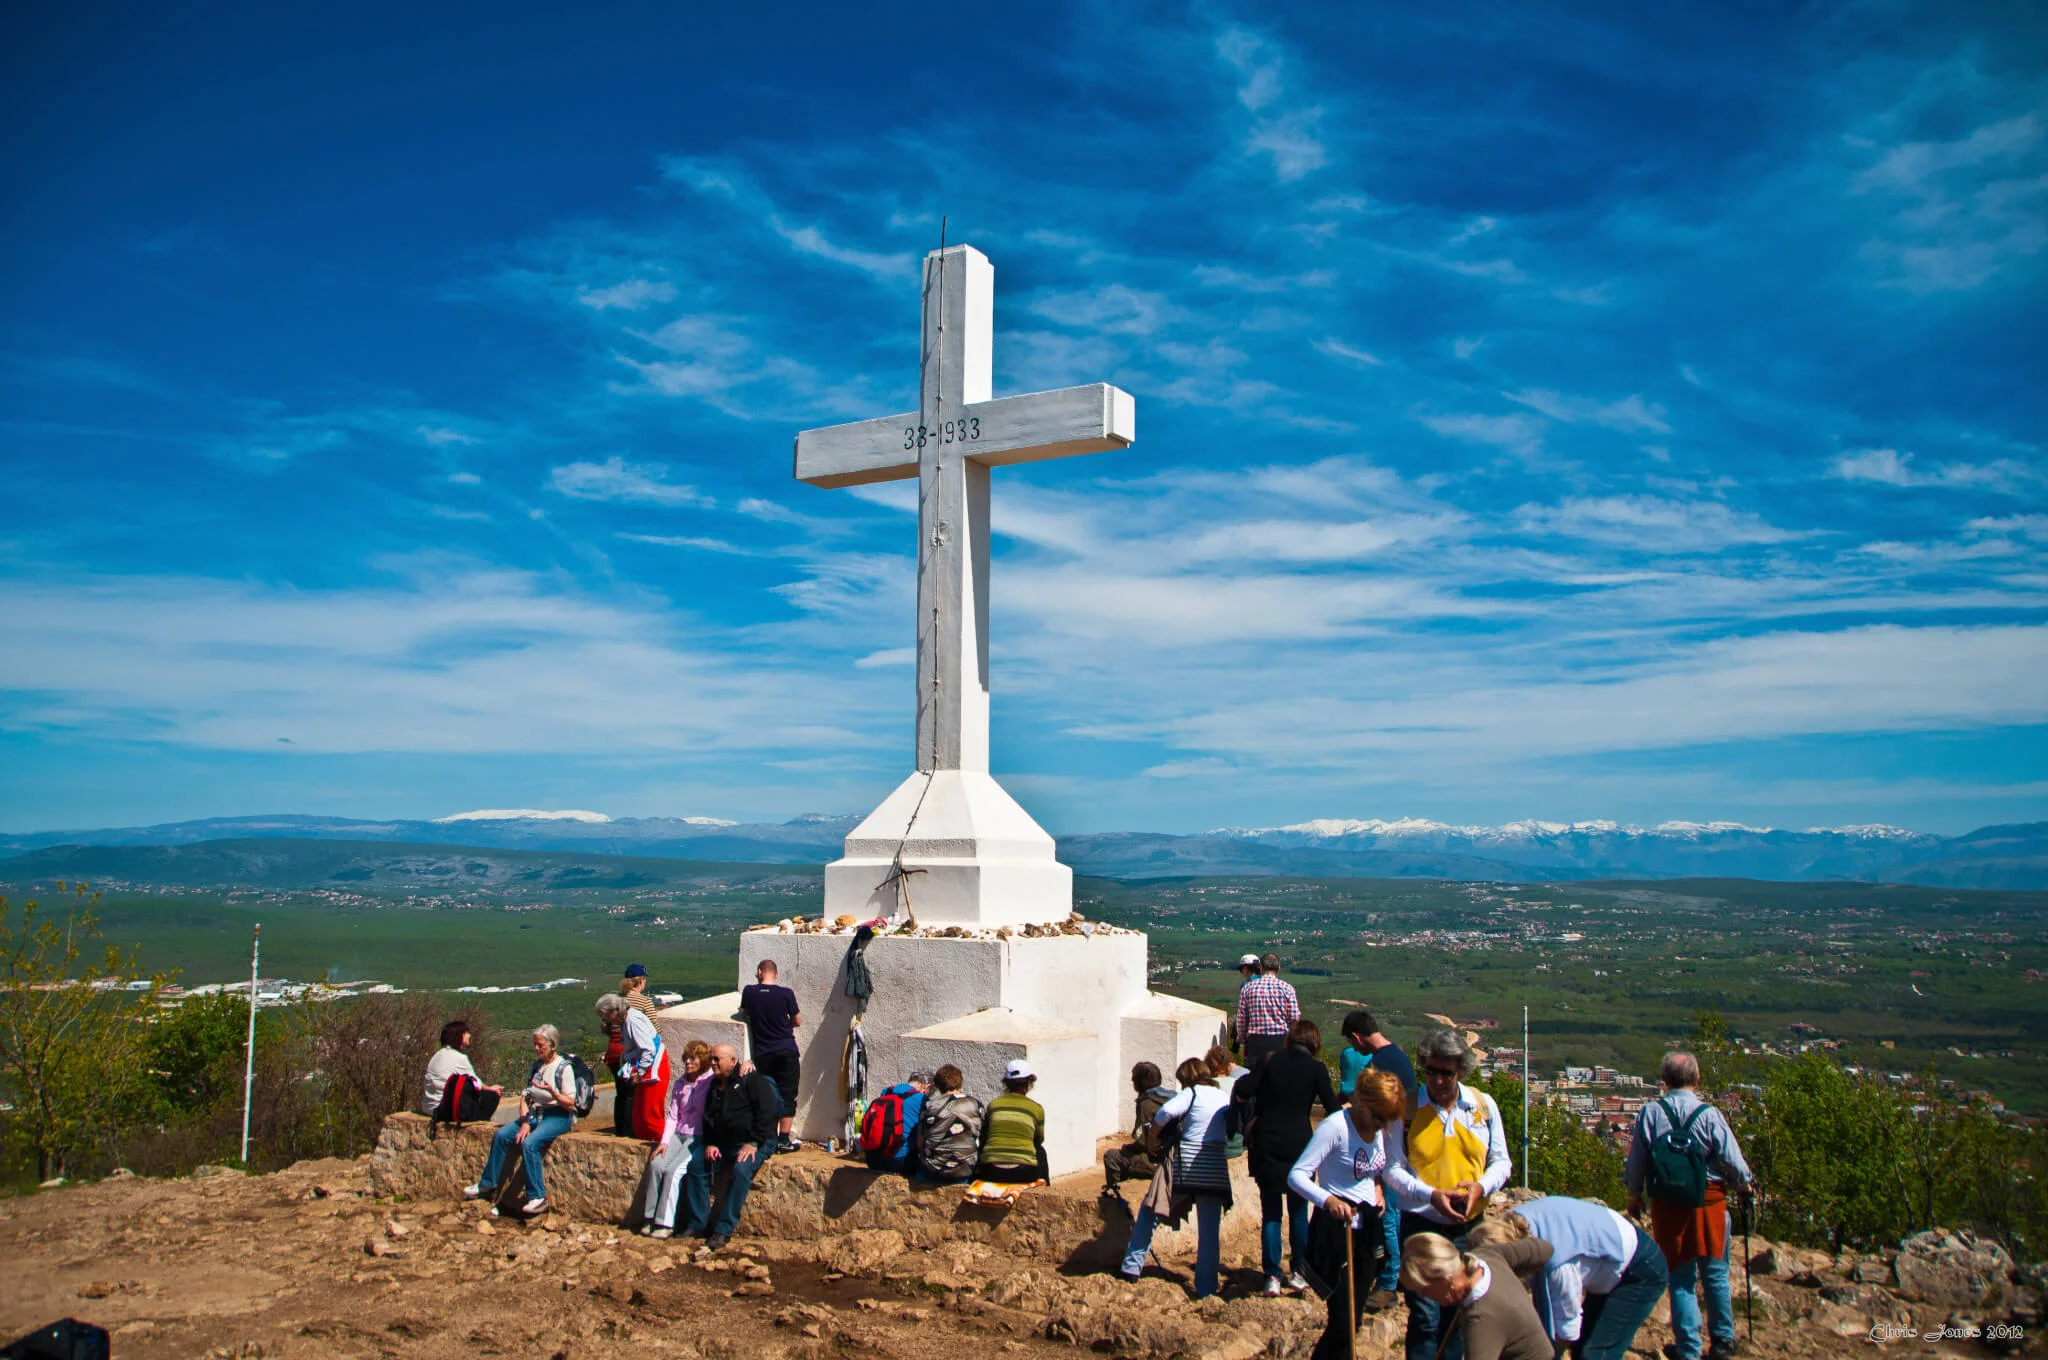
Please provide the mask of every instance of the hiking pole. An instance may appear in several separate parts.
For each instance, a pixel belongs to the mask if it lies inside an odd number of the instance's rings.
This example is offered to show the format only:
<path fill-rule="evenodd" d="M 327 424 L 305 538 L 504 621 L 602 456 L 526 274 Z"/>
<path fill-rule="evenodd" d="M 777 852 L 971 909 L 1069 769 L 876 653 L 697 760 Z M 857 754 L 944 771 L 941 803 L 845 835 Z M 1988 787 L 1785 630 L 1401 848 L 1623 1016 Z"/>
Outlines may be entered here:
<path fill-rule="evenodd" d="M 1345 1242 L 1346 1272 L 1345 1288 L 1347 1295 L 1345 1310 L 1348 1360 L 1356 1360 L 1357 1281 L 1354 1261 L 1353 1230 L 1351 1221 L 1347 1220 L 1343 1225 Z"/>
<path fill-rule="evenodd" d="M 1745 1187 L 1742 1199 L 1744 1222 L 1745 1309 L 1748 1338 L 1752 1344 L 1754 1340 L 1754 1313 L 1750 1239 L 1755 1202 L 1754 1195 Z"/>

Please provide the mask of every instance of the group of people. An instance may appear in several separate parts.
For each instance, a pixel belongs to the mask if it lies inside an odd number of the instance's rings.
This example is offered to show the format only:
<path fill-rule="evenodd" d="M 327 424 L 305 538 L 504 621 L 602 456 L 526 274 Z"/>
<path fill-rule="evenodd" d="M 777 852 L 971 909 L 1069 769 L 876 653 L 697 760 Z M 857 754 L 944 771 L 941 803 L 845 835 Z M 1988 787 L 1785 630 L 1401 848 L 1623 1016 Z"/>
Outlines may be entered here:
<path fill-rule="evenodd" d="M 656 1025 L 643 965 L 627 966 L 618 992 L 600 997 L 595 1012 L 609 1043 L 604 1060 L 614 1075 L 613 1131 L 648 1143 L 643 1233 L 651 1236 L 698 1235 L 720 1249 L 735 1231 L 755 1177 L 769 1155 L 796 1147 L 790 1132 L 797 1091 L 798 1062 L 794 1033 L 802 1019 L 792 991 L 779 985 L 775 963 L 767 962 L 741 997 L 754 1061 L 744 1063 L 734 1045 L 693 1041 L 684 1046 L 678 1072 Z M 480 1177 L 462 1191 L 466 1198 L 496 1200 L 516 1157 L 526 1189 L 520 1212 L 529 1216 L 547 1212 L 544 1152 L 595 1104 L 588 1067 L 561 1051 L 561 1036 L 554 1025 L 540 1025 L 530 1035 L 534 1054 L 515 1116 L 497 1127 Z M 468 1054 L 475 1036 L 467 1022 L 452 1019 L 441 1031 L 441 1046 L 426 1065 L 420 1109 L 434 1119 L 454 1124 L 495 1118 L 505 1088 L 482 1083 Z M 713 1210 L 712 1177 L 721 1167 L 731 1174 L 723 1201 Z"/>
<path fill-rule="evenodd" d="M 1421 1074 L 1366 1009 L 1345 1016 L 1336 1085 L 1320 1056 L 1321 1036 L 1271 956 L 1248 956 L 1231 1031 L 1246 1066 L 1221 1047 L 1179 1065 L 1172 1090 L 1150 1062 L 1135 1066 L 1133 1140 L 1104 1155 L 1105 1193 L 1122 1201 L 1121 1182 L 1148 1180 L 1120 1266 L 1126 1279 L 1142 1273 L 1158 1221 L 1196 1216 L 1195 1296 L 1218 1289 L 1221 1219 L 1231 1200 L 1229 1161 L 1240 1143 L 1261 1199 L 1263 1274 L 1267 1296 L 1313 1288 L 1328 1299 L 1328 1321 L 1314 1360 L 1345 1356 L 1360 1318 L 1405 1300 L 1407 1360 L 1547 1360 L 1563 1346 L 1578 1360 L 1622 1360 L 1660 1296 L 1670 1293 L 1673 1339 L 1666 1360 L 1701 1360 L 1700 1283 L 1704 1285 L 1709 1360 L 1726 1360 L 1738 1353 L 1727 1267 L 1729 1195 L 1747 1192 L 1751 1176 L 1725 1118 L 1698 1096 L 1698 1062 L 1685 1052 L 1668 1056 L 1661 1075 L 1666 1094 L 1640 1115 L 1625 1170 L 1630 1217 L 1601 1204 L 1553 1194 L 1489 1217 L 1486 1205 L 1508 1185 L 1513 1166 L 1501 1112 L 1492 1097 L 1469 1083 L 1478 1059 L 1463 1035 L 1447 1027 L 1426 1032 L 1415 1051 Z"/>
<path fill-rule="evenodd" d="M 1246 956 L 1230 1034 L 1244 1062 L 1222 1045 L 1178 1065 L 1170 1088 L 1155 1063 L 1135 1064 L 1132 1140 L 1104 1154 L 1105 1194 L 1123 1204 L 1123 1182 L 1146 1182 L 1119 1268 L 1127 1279 L 1142 1274 L 1158 1223 L 1196 1219 L 1195 1295 L 1219 1289 L 1221 1221 L 1232 1200 L 1231 1161 L 1242 1155 L 1261 1200 L 1261 1267 L 1267 1296 L 1312 1289 L 1328 1298 L 1328 1322 L 1312 1360 L 1343 1356 L 1360 1318 L 1405 1300 L 1407 1360 L 1547 1360 L 1562 1345 L 1578 1360 L 1621 1360 L 1662 1294 L 1671 1295 L 1672 1360 L 1702 1360 L 1700 1286 L 1704 1285 L 1707 1360 L 1738 1354 L 1728 1270 L 1730 1194 L 1746 1194 L 1752 1177 L 1725 1117 L 1699 1097 L 1697 1060 L 1683 1052 L 1668 1055 L 1661 1074 L 1665 1095 L 1640 1113 L 1625 1168 L 1629 1212 L 1553 1194 L 1489 1217 L 1486 1205 L 1509 1184 L 1513 1164 L 1499 1107 L 1469 1081 L 1478 1057 L 1456 1029 L 1427 1031 L 1410 1060 L 1364 1008 L 1344 1016 L 1336 1084 L 1321 1057 L 1322 1037 L 1272 956 Z M 615 1127 L 649 1144 L 642 1233 L 703 1236 L 717 1250 L 735 1231 L 755 1176 L 771 1154 L 792 1150 L 800 1008 L 767 961 L 742 996 L 753 1061 L 728 1044 L 687 1043 L 674 1072 L 637 964 L 597 1006 L 615 1079 Z M 1012 1185 L 1048 1180 L 1044 1110 L 1030 1095 L 1037 1076 L 1021 1058 L 1007 1064 L 1000 1094 L 983 1105 L 951 1063 L 883 1090 L 862 1116 L 860 1149 L 871 1167 L 941 1182 L 983 1180 Z M 524 1167 L 527 1215 L 546 1211 L 543 1152 L 589 1108 L 588 1079 L 546 1024 L 532 1032 L 533 1057 L 515 1118 L 499 1127 L 469 1198 L 495 1198 L 515 1155 Z M 466 1053 L 474 1037 L 465 1023 L 451 1020 L 425 1075 L 422 1109 L 452 1122 L 492 1117 L 504 1090 L 481 1082 Z M 713 1174 L 731 1172 L 723 1204 L 713 1207 Z"/>

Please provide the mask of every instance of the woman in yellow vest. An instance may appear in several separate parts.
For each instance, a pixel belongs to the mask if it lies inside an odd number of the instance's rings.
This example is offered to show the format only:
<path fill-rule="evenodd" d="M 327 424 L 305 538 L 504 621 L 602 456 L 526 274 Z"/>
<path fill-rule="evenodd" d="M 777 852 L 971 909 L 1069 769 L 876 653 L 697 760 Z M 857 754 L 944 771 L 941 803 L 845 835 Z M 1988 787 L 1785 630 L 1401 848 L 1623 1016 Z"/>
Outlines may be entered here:
<path fill-rule="evenodd" d="M 1447 1027 L 1429 1031 L 1415 1049 L 1423 1084 L 1423 1096 L 1401 1139 L 1389 1139 L 1389 1160 L 1384 1180 L 1401 1215 L 1400 1237 L 1403 1241 L 1419 1233 L 1435 1233 L 1463 1247 L 1466 1233 L 1482 1219 L 1488 1197 L 1505 1187 L 1513 1171 L 1499 1108 L 1490 1096 L 1461 1082 L 1477 1068 L 1477 1059 L 1461 1034 Z M 1408 1292 L 1407 1360 L 1435 1360 L 1451 1315 L 1423 1294 Z M 1454 1336 L 1442 1352 L 1443 1360 L 1460 1360 L 1463 1348 Z"/>

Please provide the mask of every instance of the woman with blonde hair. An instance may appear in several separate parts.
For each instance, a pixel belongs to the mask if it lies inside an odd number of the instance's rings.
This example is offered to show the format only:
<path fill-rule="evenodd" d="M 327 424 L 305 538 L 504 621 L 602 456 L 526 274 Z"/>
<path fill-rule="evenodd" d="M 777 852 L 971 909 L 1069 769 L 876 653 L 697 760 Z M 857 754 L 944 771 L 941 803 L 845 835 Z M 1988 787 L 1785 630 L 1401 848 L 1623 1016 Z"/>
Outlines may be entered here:
<path fill-rule="evenodd" d="M 1517 1277 L 1544 1268 L 1552 1256 L 1551 1244 L 1533 1237 L 1461 1250 L 1449 1239 L 1432 1231 L 1411 1235 L 1403 1242 L 1402 1288 L 1444 1309 L 1447 1335 L 1462 1339 L 1463 1360 L 1552 1360 L 1554 1350 L 1528 1290 Z"/>
<path fill-rule="evenodd" d="M 1649 1235 L 1605 1204 L 1556 1195 L 1537 1198 L 1474 1229 L 1467 1239 L 1474 1248 L 1536 1237 L 1553 1247 L 1538 1303 L 1552 1340 L 1568 1343 L 1574 1360 L 1625 1360 L 1638 1330 L 1668 1286 L 1669 1274 L 1663 1253 Z"/>
<path fill-rule="evenodd" d="M 695 1038 L 683 1048 L 683 1072 L 668 1092 L 655 1145 L 649 1150 L 648 1183 L 641 1234 L 657 1238 L 669 1238 L 677 1232 L 676 1211 L 679 1197 L 684 1200 L 685 1217 L 680 1229 L 686 1234 L 703 1231 L 708 1225 L 711 1211 L 708 1175 L 689 1175 L 693 1162 L 705 1158 L 701 1144 L 704 1109 L 713 1076 L 708 1042 Z"/>
<path fill-rule="evenodd" d="M 1349 1360 L 1356 1327 L 1385 1250 L 1382 1220 L 1387 1200 L 1380 1178 L 1388 1164 L 1388 1139 L 1400 1139 L 1407 1100 L 1399 1078 L 1391 1072 L 1367 1071 L 1355 1082 L 1345 1114 L 1322 1121 L 1287 1175 L 1288 1191 L 1315 1206 L 1305 1263 L 1311 1283 L 1328 1298 L 1328 1321 L 1310 1360 Z"/>

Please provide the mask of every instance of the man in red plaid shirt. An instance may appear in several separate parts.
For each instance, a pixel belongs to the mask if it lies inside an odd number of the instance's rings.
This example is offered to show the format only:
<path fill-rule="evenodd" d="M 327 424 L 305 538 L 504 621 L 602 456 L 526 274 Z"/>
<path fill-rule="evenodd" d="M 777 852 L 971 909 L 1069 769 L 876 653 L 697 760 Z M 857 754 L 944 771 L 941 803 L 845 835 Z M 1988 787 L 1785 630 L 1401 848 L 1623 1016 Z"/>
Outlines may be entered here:
<path fill-rule="evenodd" d="M 1258 959 L 1258 972 L 1249 977 L 1240 989 L 1235 1020 L 1235 1032 L 1248 1067 L 1255 1066 L 1265 1058 L 1284 1049 L 1288 1030 L 1301 1014 L 1297 993 L 1293 987 L 1278 977 L 1280 964 L 1277 956 L 1269 953 Z"/>

